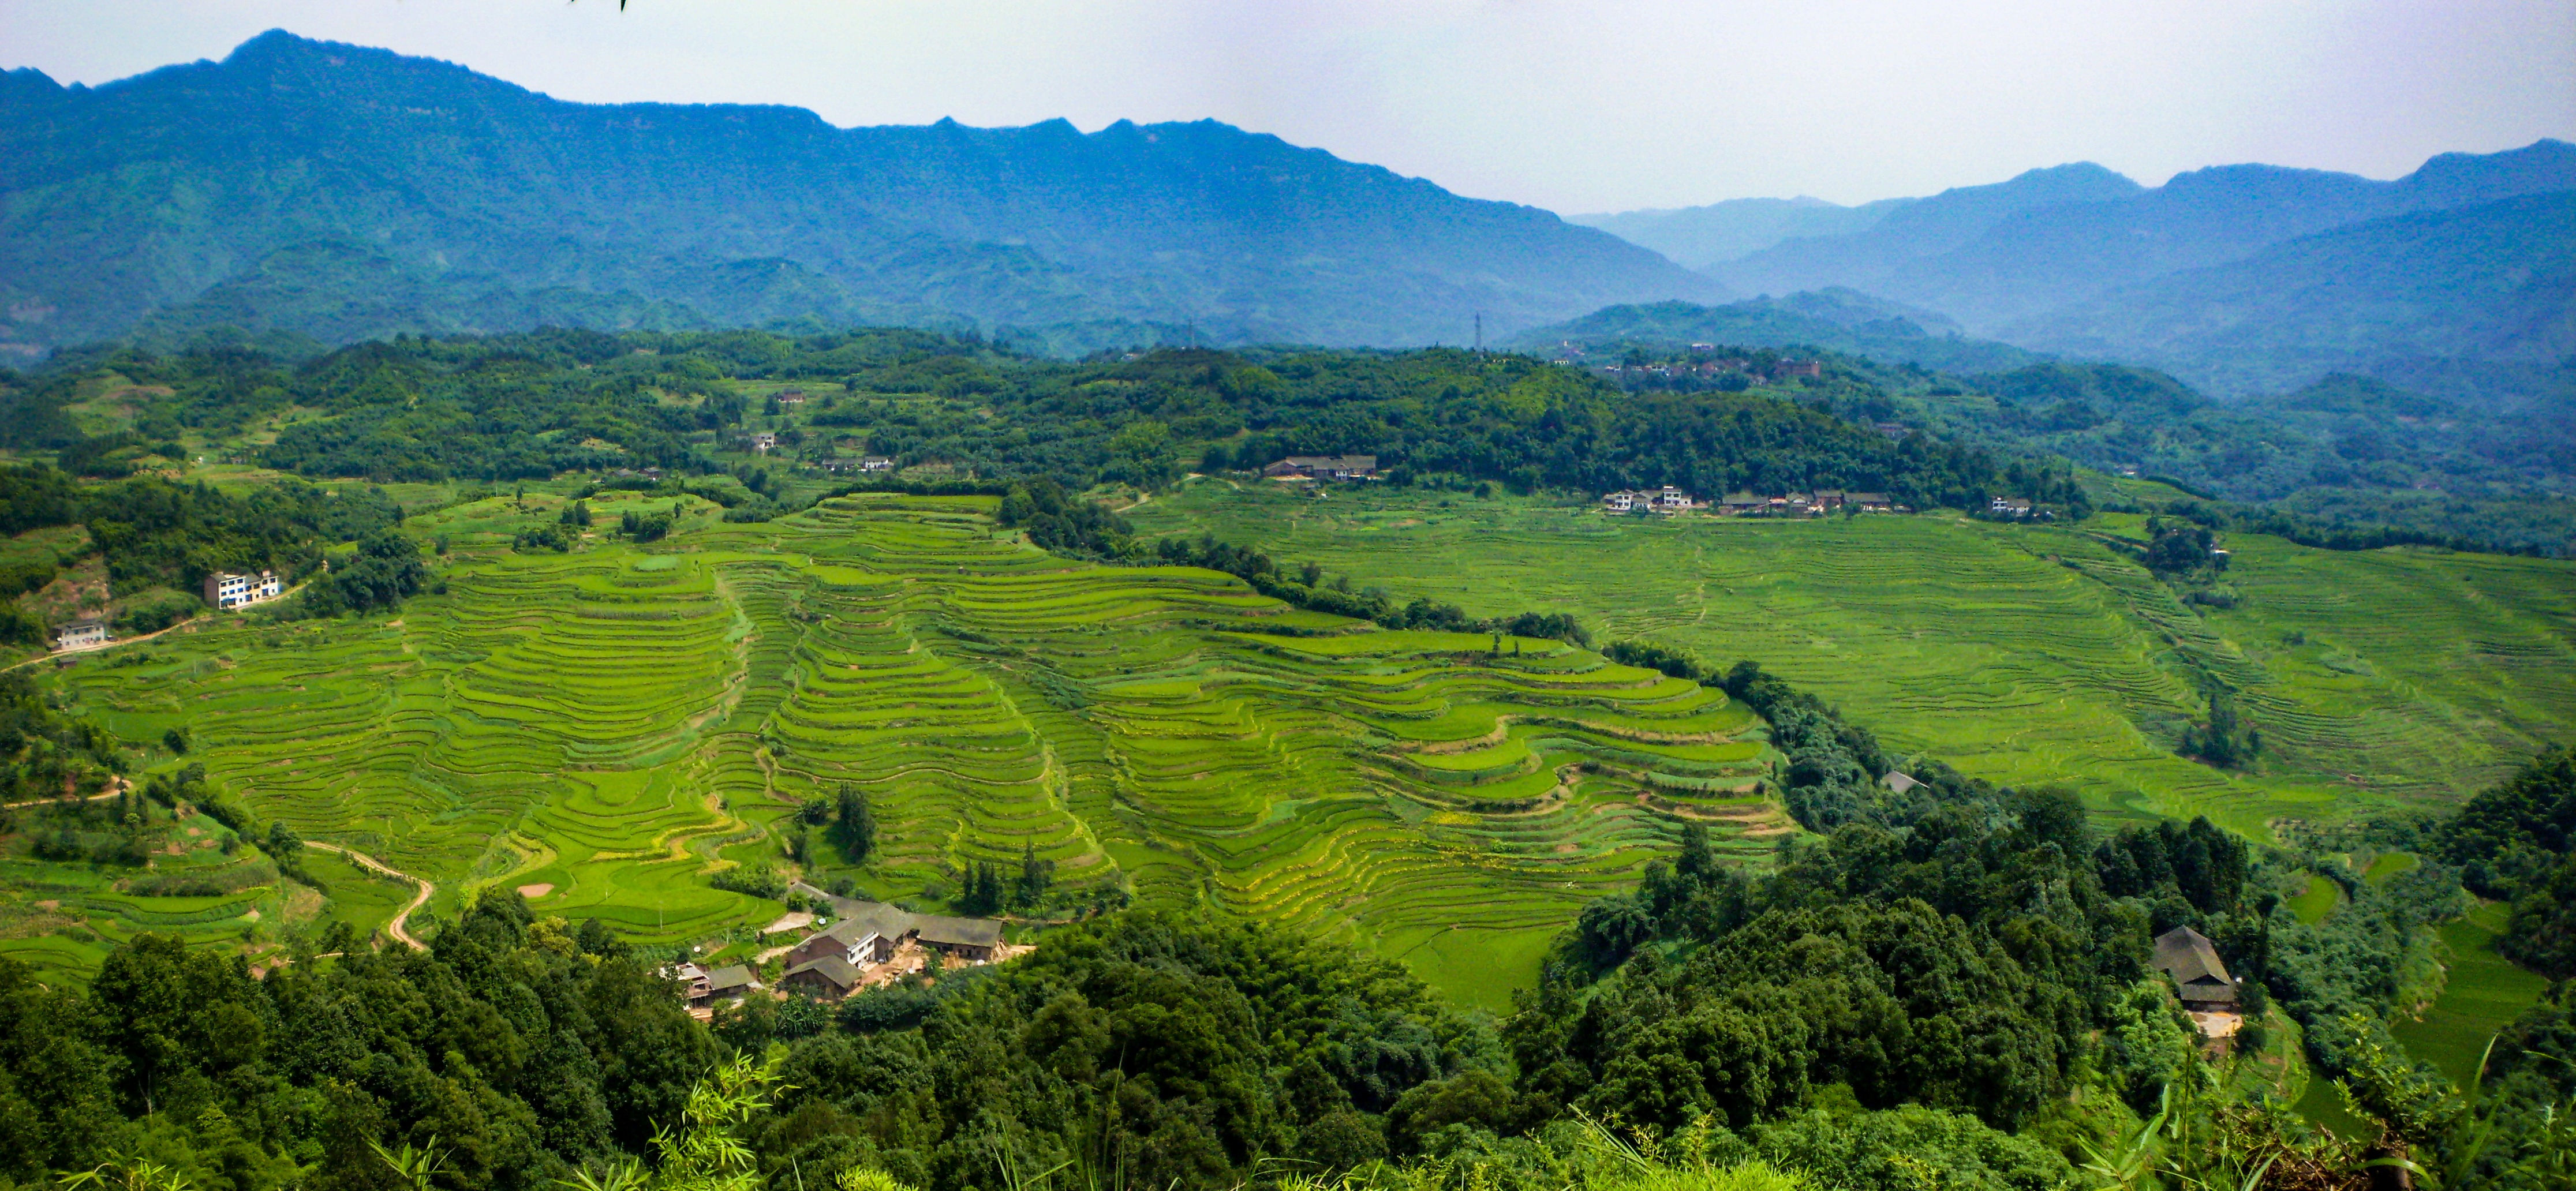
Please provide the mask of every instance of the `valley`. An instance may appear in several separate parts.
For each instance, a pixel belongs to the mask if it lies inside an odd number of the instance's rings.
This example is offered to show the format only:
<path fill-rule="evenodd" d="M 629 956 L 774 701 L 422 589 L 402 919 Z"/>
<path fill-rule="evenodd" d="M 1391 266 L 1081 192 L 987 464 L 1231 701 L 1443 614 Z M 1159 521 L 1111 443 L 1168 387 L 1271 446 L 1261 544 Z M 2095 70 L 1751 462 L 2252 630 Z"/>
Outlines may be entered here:
<path fill-rule="evenodd" d="M 11 11 L 0 102 L 0 1191 L 2565 1191 L 2576 1186 L 2576 74 L 2576 25 L 2523 4 L 2373 22 L 2315 4 L 2170 15 L 1978 4 L 1864 14 L 1743 5 L 1168 6 L 201 5 L 181 19 L 129 0 Z"/>

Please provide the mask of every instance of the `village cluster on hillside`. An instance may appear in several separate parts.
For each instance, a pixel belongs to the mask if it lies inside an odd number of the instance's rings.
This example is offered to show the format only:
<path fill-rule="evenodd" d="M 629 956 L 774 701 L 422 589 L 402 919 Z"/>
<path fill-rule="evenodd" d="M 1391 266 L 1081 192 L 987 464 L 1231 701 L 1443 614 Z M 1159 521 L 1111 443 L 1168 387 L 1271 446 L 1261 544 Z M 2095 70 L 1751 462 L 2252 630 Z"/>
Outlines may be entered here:
<path fill-rule="evenodd" d="M 1343 455 L 1339 456 L 1289 456 L 1264 468 L 1262 474 L 1265 478 L 1286 481 L 1336 480 L 1346 482 L 1367 481 L 1381 479 L 1375 455 Z"/>
<path fill-rule="evenodd" d="M 1821 360 L 1782 357 L 1767 349 L 1722 348 L 1712 343 L 1690 343 L 1688 359 L 1647 360 L 1633 347 L 1622 360 L 1599 364 L 1589 364 L 1587 348 L 1568 339 L 1561 342 L 1554 358 L 1556 362 L 1584 366 L 1613 379 L 1637 375 L 1662 378 L 1695 377 L 1712 379 L 1728 375 L 1741 375 L 1749 380 L 1774 383 L 1798 377 L 1822 377 Z"/>
<path fill-rule="evenodd" d="M 692 962 L 665 968 L 662 974 L 683 984 L 689 1007 L 703 1017 L 718 1004 L 758 994 L 779 997 L 798 994 L 833 1003 L 863 989 L 893 983 L 942 968 L 1000 962 L 1028 949 L 1004 942 L 1001 922 L 987 919 L 918 914 L 887 903 L 834 897 L 806 885 L 796 891 L 829 904 L 828 920 L 792 913 L 764 933 L 781 933 L 827 920 L 825 925 L 791 944 L 762 951 L 751 963 L 708 968 Z M 773 985 L 762 982 L 758 969 L 775 962 L 784 968 Z"/>
<path fill-rule="evenodd" d="M 1766 495 L 1741 490 L 1711 502 L 1701 502 L 1682 489 L 1666 486 L 1651 490 L 1624 490 L 1607 493 L 1600 498 L 1604 510 L 1614 514 L 1645 512 L 1670 515 L 1704 510 L 1723 516 L 1768 516 L 1777 517 L 1820 516 L 1847 509 L 1858 512 L 1911 512 L 1910 507 L 1892 503 L 1885 494 L 1827 489 Z"/>
<path fill-rule="evenodd" d="M 209 572 L 203 582 L 203 597 L 207 605 L 217 610 L 230 611 L 279 598 L 283 593 L 283 580 L 274 570 L 262 570 L 255 573 Z M 56 653 L 69 653 L 104 647 L 116 640 L 111 622 L 104 617 L 86 616 L 63 623 L 53 629 L 51 648 Z"/>

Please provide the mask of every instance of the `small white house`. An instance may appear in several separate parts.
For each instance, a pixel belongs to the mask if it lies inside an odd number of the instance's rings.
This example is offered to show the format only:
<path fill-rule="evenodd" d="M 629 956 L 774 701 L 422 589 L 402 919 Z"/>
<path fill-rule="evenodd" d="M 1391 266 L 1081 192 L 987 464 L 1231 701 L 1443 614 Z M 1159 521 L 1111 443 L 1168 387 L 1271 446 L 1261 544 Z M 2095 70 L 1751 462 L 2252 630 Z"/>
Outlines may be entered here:
<path fill-rule="evenodd" d="M 1694 506 L 1690 494 L 1676 487 L 1667 485 L 1660 488 L 1653 494 L 1654 507 L 1659 511 L 1674 511 L 1685 510 Z"/>
<path fill-rule="evenodd" d="M 891 472 L 895 466 L 895 460 L 889 457 L 875 456 L 868 456 L 861 459 L 860 468 L 863 473 L 876 473 Z"/>
<path fill-rule="evenodd" d="M 204 590 L 206 603 L 219 610 L 229 610 L 277 598 L 282 592 L 282 580 L 274 571 L 264 570 L 257 573 L 214 572 L 206 575 Z"/>
<path fill-rule="evenodd" d="M 1625 513 L 1633 511 L 1641 494 L 1631 491 L 1624 490 L 1605 494 L 1601 499 L 1606 510 L 1615 513 Z"/>
<path fill-rule="evenodd" d="M 67 651 L 94 648 L 110 643 L 113 639 L 106 621 L 94 617 L 67 623 L 57 628 L 54 649 L 58 651 Z"/>

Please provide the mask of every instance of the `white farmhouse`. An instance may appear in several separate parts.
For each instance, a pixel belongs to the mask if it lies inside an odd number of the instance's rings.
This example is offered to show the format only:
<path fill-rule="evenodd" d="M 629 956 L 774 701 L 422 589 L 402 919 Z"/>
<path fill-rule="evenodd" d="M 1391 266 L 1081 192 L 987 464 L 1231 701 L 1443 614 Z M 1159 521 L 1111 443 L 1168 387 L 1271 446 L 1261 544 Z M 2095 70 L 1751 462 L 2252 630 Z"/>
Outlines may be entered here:
<path fill-rule="evenodd" d="M 282 581 L 274 571 L 264 570 L 256 573 L 212 572 L 205 577 L 204 592 L 206 603 L 219 610 L 228 610 L 277 598 L 282 592 Z"/>

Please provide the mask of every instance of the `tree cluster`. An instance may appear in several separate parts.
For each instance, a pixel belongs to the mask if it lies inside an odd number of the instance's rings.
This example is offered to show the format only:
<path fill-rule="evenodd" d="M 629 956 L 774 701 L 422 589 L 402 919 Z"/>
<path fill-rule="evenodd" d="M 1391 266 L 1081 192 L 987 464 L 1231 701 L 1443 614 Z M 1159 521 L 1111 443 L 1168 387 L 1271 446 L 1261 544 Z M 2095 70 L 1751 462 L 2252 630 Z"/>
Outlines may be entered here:
<path fill-rule="evenodd" d="M 425 953 L 367 951 L 342 935 L 325 942 L 344 957 L 322 966 L 307 960 L 254 979 L 238 959 L 185 949 L 177 940 L 146 936 L 111 953 L 88 991 L 45 988 L 17 964 L 0 959 L 0 1176 L 32 1182 L 128 1154 L 151 1153 L 197 1187 L 368 1189 L 387 1187 L 390 1171 L 369 1143 L 435 1148 L 446 1156 L 445 1186 L 536 1189 L 642 1150 L 658 1126 L 675 1122 L 693 1083 L 715 1061 L 721 1045 L 690 1019 L 670 989 L 594 923 L 576 932 L 558 920 L 537 921 L 514 895 L 488 894 Z"/>
<path fill-rule="evenodd" d="M 877 842 L 877 826 L 870 802 L 865 792 L 853 784 L 843 783 L 838 790 L 834 808 L 833 839 L 850 863 L 864 863 L 875 853 Z"/>
<path fill-rule="evenodd" d="M 1674 484 L 1702 493 L 1840 488 L 1888 492 L 1902 504 L 1975 508 L 2002 494 L 2073 508 L 2085 499 L 2064 465 L 1912 437 L 1900 442 L 1783 394 L 1767 392 L 1627 392 L 1585 372 L 1527 358 L 1437 349 L 1396 353 L 1301 350 L 1241 354 L 1188 349 L 1070 363 L 1011 355 L 978 340 L 893 330 L 791 337 L 748 332 L 679 335 L 545 330 L 523 334 L 357 343 L 290 369 L 236 348 L 159 360 L 136 353 L 84 361 L 91 376 L 108 369 L 191 377 L 142 434 L 183 424 L 232 431 L 296 405 L 325 415 L 284 425 L 259 462 L 310 476 L 358 476 L 381 480 L 514 479 L 647 466 L 700 473 L 747 412 L 731 381 L 779 376 L 839 380 L 843 393 L 821 395 L 804 422 L 831 432 L 803 449 L 831 453 L 833 439 L 854 438 L 879 455 L 946 462 L 978 475 L 1050 479 L 1073 491 L 1105 481 L 1158 490 L 1180 475 L 1182 450 L 1196 443 L 1202 467 L 1255 470 L 1288 454 L 1374 454 L 1391 475 L 1597 491 Z M 10 394 L 0 434 L 68 448 L 60 412 L 72 385 L 48 382 Z M 150 445 L 120 442 L 93 452 L 103 461 Z M 768 415 L 785 441 L 798 433 L 785 413 Z"/>
<path fill-rule="evenodd" d="M 997 510 L 1000 525 L 1025 531 L 1031 543 L 1048 551 L 1075 557 L 1116 559 L 1132 555 L 1132 527 L 1101 503 L 1074 498 L 1052 478 L 1040 477 L 1010 485 Z"/>
<path fill-rule="evenodd" d="M 2437 830 L 2435 844 L 2444 858 L 2460 866 L 2463 883 L 2479 895 L 2512 903 L 2513 911 L 2500 950 L 2529 967 L 2557 979 L 2576 978 L 2576 752 L 2562 746 L 2544 750 L 2509 779 L 2475 796 Z"/>
<path fill-rule="evenodd" d="M 1157 539 L 1149 557 L 1166 565 L 1200 567 L 1236 575 L 1262 594 L 1297 607 L 1373 622 L 1390 629 L 1417 629 L 1555 639 L 1588 648 L 1589 632 L 1570 614 L 1526 612 L 1483 618 L 1474 617 L 1458 606 L 1418 597 L 1404 603 L 1375 588 L 1352 592 L 1347 577 L 1326 585 L 1320 567 L 1309 562 L 1291 574 L 1266 554 L 1204 536 L 1196 544 L 1181 538 Z"/>
<path fill-rule="evenodd" d="M 2177 751 L 2223 769 L 2244 767 L 2262 754 L 2263 737 L 2260 729 L 2244 721 L 2238 714 L 2233 696 L 2223 688 L 2211 693 L 2208 719 L 2194 722 L 2184 730 Z"/>

